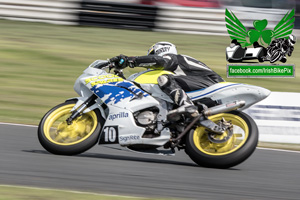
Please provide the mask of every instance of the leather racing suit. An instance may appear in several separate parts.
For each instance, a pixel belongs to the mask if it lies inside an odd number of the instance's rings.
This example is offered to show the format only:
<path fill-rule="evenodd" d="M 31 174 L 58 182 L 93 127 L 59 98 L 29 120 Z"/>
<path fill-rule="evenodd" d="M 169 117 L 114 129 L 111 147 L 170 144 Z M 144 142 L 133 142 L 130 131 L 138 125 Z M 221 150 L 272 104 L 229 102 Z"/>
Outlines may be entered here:
<path fill-rule="evenodd" d="M 162 69 L 173 72 L 175 75 L 163 75 L 158 78 L 158 84 L 162 91 L 169 95 L 170 97 L 178 107 L 185 105 L 193 105 L 192 101 L 188 97 L 185 92 L 197 90 L 207 87 L 219 82 L 223 82 L 225 80 L 211 69 L 203 63 L 191 57 L 184 55 L 176 54 L 167 54 L 163 56 L 152 55 L 136 57 L 128 57 L 128 63 L 130 67 L 147 67 L 155 69 Z"/>

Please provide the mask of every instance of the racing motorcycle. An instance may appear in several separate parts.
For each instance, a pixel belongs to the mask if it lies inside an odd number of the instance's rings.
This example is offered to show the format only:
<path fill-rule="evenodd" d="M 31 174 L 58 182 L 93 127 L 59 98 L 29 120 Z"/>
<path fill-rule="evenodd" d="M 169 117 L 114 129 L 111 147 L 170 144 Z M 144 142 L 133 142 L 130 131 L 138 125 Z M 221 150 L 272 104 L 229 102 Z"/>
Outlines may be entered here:
<path fill-rule="evenodd" d="M 172 100 L 158 87 L 157 79 L 160 75 L 173 73 L 168 71 L 148 69 L 134 74 L 125 79 L 122 70 L 117 70 L 112 63 L 102 60 L 95 60 L 75 82 L 74 89 L 80 97 L 69 99 L 48 111 L 41 120 L 38 129 L 38 137 L 41 144 L 46 150 L 54 154 L 63 155 L 75 155 L 85 152 L 96 144 L 118 144 L 128 150 L 138 152 L 162 155 L 175 155 L 175 150 L 184 149 L 186 153 L 194 162 L 203 167 L 222 168 L 228 168 L 239 164 L 246 160 L 255 150 L 258 140 L 258 129 L 253 119 L 241 111 L 269 96 L 270 91 L 264 88 L 246 84 L 226 82 L 218 83 L 206 88 L 186 93 L 199 108 L 200 115 L 194 118 L 188 118 L 183 113 L 178 121 L 170 121 L 167 117 L 167 112 L 175 108 Z M 110 69 L 114 69 L 114 73 L 110 73 Z"/>

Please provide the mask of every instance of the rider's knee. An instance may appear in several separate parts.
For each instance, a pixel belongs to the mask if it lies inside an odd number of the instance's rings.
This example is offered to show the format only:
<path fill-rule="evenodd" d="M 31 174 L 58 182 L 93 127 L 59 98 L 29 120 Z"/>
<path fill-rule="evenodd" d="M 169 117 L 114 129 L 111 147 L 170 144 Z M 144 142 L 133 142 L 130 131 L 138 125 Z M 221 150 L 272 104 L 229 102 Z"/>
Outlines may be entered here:
<path fill-rule="evenodd" d="M 157 82 L 158 80 L 158 85 L 162 91 L 168 94 L 172 91 L 177 89 L 181 89 L 181 88 L 175 80 L 173 76 L 174 75 L 162 75 L 158 77 Z"/>
<path fill-rule="evenodd" d="M 158 82 L 159 87 L 163 89 L 164 88 L 168 87 L 170 84 L 170 80 L 169 76 L 165 75 L 160 75 L 162 76 L 159 76 L 157 80 Z"/>

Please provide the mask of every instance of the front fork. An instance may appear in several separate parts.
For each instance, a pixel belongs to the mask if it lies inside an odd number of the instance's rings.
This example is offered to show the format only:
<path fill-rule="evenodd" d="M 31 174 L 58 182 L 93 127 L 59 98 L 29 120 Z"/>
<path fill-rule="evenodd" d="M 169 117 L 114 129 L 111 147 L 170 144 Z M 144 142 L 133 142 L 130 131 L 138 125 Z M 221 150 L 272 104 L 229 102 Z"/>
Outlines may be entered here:
<path fill-rule="evenodd" d="M 68 125 L 71 125 L 73 121 L 74 120 L 80 116 L 81 116 L 84 110 L 88 107 L 96 103 L 95 101 L 97 98 L 98 97 L 94 94 L 92 94 L 89 98 L 80 105 L 77 109 L 73 111 L 71 115 L 66 121 Z"/>

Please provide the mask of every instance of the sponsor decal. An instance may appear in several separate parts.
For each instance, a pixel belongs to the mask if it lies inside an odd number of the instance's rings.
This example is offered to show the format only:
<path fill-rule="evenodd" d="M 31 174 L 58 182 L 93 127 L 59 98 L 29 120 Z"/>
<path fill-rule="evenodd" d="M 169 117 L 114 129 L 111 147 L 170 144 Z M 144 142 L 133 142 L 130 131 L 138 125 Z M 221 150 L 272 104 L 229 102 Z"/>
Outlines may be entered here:
<path fill-rule="evenodd" d="M 159 55 L 160 53 L 167 52 L 169 51 L 170 47 L 163 47 L 159 49 L 155 52 L 155 53 Z"/>
<path fill-rule="evenodd" d="M 131 135 L 127 136 L 120 136 L 119 139 L 120 142 L 126 142 L 132 140 L 139 140 L 140 138 L 140 136 L 134 135 Z"/>
<path fill-rule="evenodd" d="M 121 112 L 117 114 L 111 114 L 108 119 L 109 120 L 114 121 L 116 119 L 123 118 L 127 118 L 129 116 L 128 113 L 124 112 Z"/>
<path fill-rule="evenodd" d="M 231 103 L 227 104 L 226 103 L 226 107 L 231 107 L 236 105 L 236 103 L 234 102 Z"/>
<path fill-rule="evenodd" d="M 114 82 L 112 82 L 107 84 L 98 84 L 91 88 L 91 90 L 101 98 L 104 103 L 108 104 L 108 103 L 112 104 L 116 104 L 123 101 L 125 102 L 127 101 L 128 102 L 135 97 L 146 97 L 150 95 L 139 88 L 129 81 L 123 80 L 124 81 L 112 83 Z"/>
<path fill-rule="evenodd" d="M 125 79 L 123 79 L 116 75 L 112 74 L 107 74 L 109 75 L 104 75 L 96 76 L 85 79 L 85 83 L 88 84 L 90 83 L 92 87 L 98 84 L 114 83 L 123 81 Z"/>
<path fill-rule="evenodd" d="M 138 65 L 141 67 L 148 67 L 153 66 L 157 63 L 142 63 Z"/>

